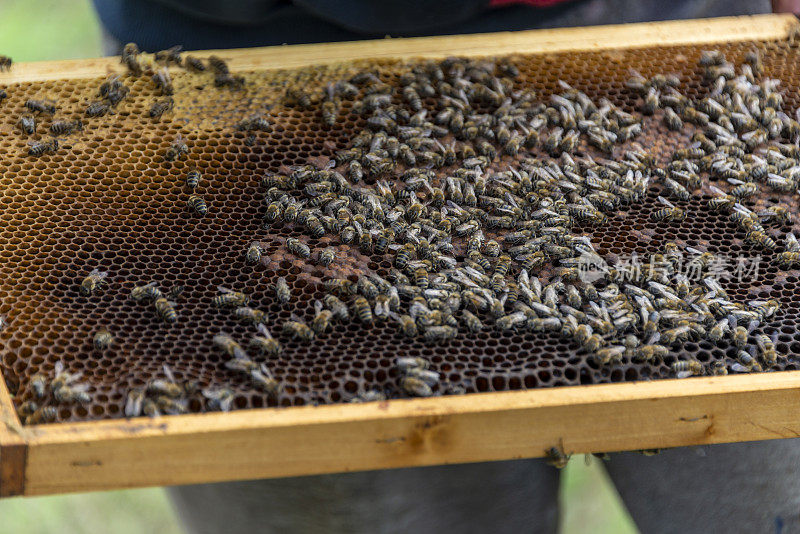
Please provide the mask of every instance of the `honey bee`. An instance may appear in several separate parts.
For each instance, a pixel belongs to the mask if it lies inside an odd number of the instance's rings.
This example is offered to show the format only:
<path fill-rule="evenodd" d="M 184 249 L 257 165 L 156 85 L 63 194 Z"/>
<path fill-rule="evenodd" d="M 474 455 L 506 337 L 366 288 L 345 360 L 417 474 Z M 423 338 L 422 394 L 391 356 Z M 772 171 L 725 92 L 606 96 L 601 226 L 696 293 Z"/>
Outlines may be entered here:
<path fill-rule="evenodd" d="M 198 72 L 202 72 L 206 70 L 206 67 L 202 60 L 191 55 L 187 55 L 184 59 L 184 66 L 190 70 Z"/>
<path fill-rule="evenodd" d="M 422 379 L 412 376 L 404 376 L 401 380 L 401 386 L 404 392 L 410 396 L 425 397 L 429 397 L 433 395 L 432 388 Z"/>
<path fill-rule="evenodd" d="M 302 109 L 309 109 L 312 105 L 310 96 L 304 89 L 293 87 L 289 87 L 286 91 L 284 99 L 284 104 L 288 106 L 294 106 L 299 107 Z"/>
<path fill-rule="evenodd" d="M 80 373 L 69 373 L 65 371 L 63 363 L 59 361 L 55 367 L 55 376 L 51 383 L 51 387 L 54 397 L 57 401 L 66 403 L 71 402 L 75 402 L 86 403 L 91 401 L 91 397 L 86 393 L 89 388 L 88 385 L 76 383 L 80 377 Z"/>
<path fill-rule="evenodd" d="M 333 93 L 333 85 L 329 83 L 327 98 L 322 102 L 321 109 L 322 120 L 325 125 L 332 128 L 336 123 L 339 108 Z"/>
<path fill-rule="evenodd" d="M 716 323 L 709 331 L 709 336 L 708 336 L 711 341 L 718 341 L 722 339 L 726 333 L 730 332 L 730 326 L 729 321 L 726 317 Z"/>
<path fill-rule="evenodd" d="M 684 360 L 683 361 L 679 361 L 672 364 L 672 369 L 676 374 L 677 378 L 686 378 L 695 375 L 699 375 L 703 373 L 703 366 L 698 360 Z"/>
<path fill-rule="evenodd" d="M 100 328 L 95 334 L 93 338 L 93 343 L 95 348 L 100 351 L 106 350 L 108 348 L 113 344 L 114 339 L 112 335 L 107 328 Z"/>
<path fill-rule="evenodd" d="M 237 359 L 226 361 L 226 368 L 245 374 L 256 386 L 272 396 L 277 395 L 281 390 L 281 385 L 274 377 L 265 364 L 258 364 L 247 358 L 243 359 Z"/>
<path fill-rule="evenodd" d="M 670 178 L 664 178 L 664 184 L 669 194 L 675 198 L 686 201 L 689 200 L 690 194 L 688 190 L 681 184 L 674 180 Z"/>
<path fill-rule="evenodd" d="M 760 351 L 760 355 L 767 367 L 777 364 L 778 355 L 773 342 L 767 334 L 757 334 L 755 338 L 756 345 Z"/>
<path fill-rule="evenodd" d="M 752 243 L 761 247 L 769 250 L 773 250 L 777 247 L 777 243 L 764 231 L 759 229 L 760 230 L 752 230 L 747 233 L 745 240 L 750 243 Z"/>
<path fill-rule="evenodd" d="M 207 61 L 209 65 L 216 73 L 221 74 L 226 74 L 230 72 L 229 68 L 226 62 L 221 58 L 215 55 L 210 55 Z"/>
<path fill-rule="evenodd" d="M 603 365 L 608 365 L 614 363 L 621 363 L 623 354 L 626 352 L 626 347 L 619 345 L 621 346 L 615 346 L 603 348 L 598 350 L 594 353 L 594 357 L 598 364 Z"/>
<path fill-rule="evenodd" d="M 41 142 L 31 141 L 29 142 L 28 155 L 38 157 L 48 153 L 53 153 L 57 151 L 59 147 L 59 142 L 57 139 L 53 139 L 49 141 L 39 141 Z"/>
<path fill-rule="evenodd" d="M 25 420 L 25 423 L 31 425 L 44 424 L 54 422 L 57 416 L 57 409 L 53 406 L 41 406 Z"/>
<path fill-rule="evenodd" d="M 86 296 L 91 296 L 95 291 L 106 283 L 105 279 L 107 278 L 108 272 L 104 271 L 100 271 L 95 267 L 90 273 L 80 284 L 80 293 Z"/>
<path fill-rule="evenodd" d="M 11 67 L 13 63 L 13 59 L 9 57 L 10 56 L 0 55 L 0 71 L 8 71 Z"/>
<path fill-rule="evenodd" d="M 181 45 L 177 45 L 164 50 L 155 52 L 154 56 L 154 60 L 158 62 L 173 63 L 179 66 L 181 66 L 183 62 L 180 54 L 183 48 Z"/>
<path fill-rule="evenodd" d="M 751 353 L 741 350 L 737 354 L 737 362 L 732 365 L 731 369 L 736 372 L 749 372 L 753 371 L 760 372 L 763 370 L 762 366 L 757 361 Z"/>
<path fill-rule="evenodd" d="M 248 296 L 244 293 L 231 290 L 222 286 L 218 286 L 217 290 L 221 293 L 212 298 L 212 304 L 216 307 L 237 307 L 246 306 L 250 300 Z"/>
<path fill-rule="evenodd" d="M 656 360 L 663 360 L 669 353 L 669 349 L 663 345 L 650 344 L 648 345 L 643 345 L 635 352 L 638 359 L 648 362 Z"/>
<path fill-rule="evenodd" d="M 105 115 L 111 111 L 111 106 L 104 102 L 96 101 L 90 103 L 87 107 L 85 111 L 85 115 L 89 117 L 99 117 Z"/>
<path fill-rule="evenodd" d="M 306 244 L 299 240 L 295 238 L 288 238 L 286 241 L 286 245 L 289 252 L 297 256 L 304 258 L 310 258 L 310 248 Z"/>
<path fill-rule="evenodd" d="M 207 405 L 210 410 L 217 410 L 225 412 L 229 411 L 233 406 L 235 395 L 234 391 L 229 388 L 224 387 L 215 389 L 208 388 L 202 389 L 202 394 L 208 400 Z M 187 56 L 187 64 L 189 58 Z"/>
<path fill-rule="evenodd" d="M 32 135 L 36 133 L 37 127 L 37 122 L 35 116 L 27 114 L 20 117 L 18 124 L 22 132 L 28 135 Z"/>
<path fill-rule="evenodd" d="M 424 339 L 428 342 L 435 342 L 442 343 L 454 339 L 458 333 L 458 329 L 451 326 L 430 326 L 424 333 Z"/>
<path fill-rule="evenodd" d="M 705 152 L 702 148 L 698 147 L 690 148 L 679 149 L 674 152 L 672 159 L 675 160 L 688 160 L 699 159 L 705 156 Z M 694 108 L 687 108 L 687 111 L 692 109 Z M 690 119 L 686 119 L 693 123 Z M 707 115 L 706 120 L 707 122 Z"/>
<path fill-rule="evenodd" d="M 170 76 L 167 68 L 162 68 L 160 71 L 156 72 L 152 75 L 152 80 L 154 84 L 163 96 L 174 95 L 174 90 Z"/>
<path fill-rule="evenodd" d="M 169 367 L 164 365 L 163 369 L 167 379 L 155 379 L 149 382 L 145 387 L 145 393 L 156 396 L 163 396 L 174 399 L 184 396 L 187 392 L 184 387 L 177 383 Z"/>
<path fill-rule="evenodd" d="M 370 306 L 368 301 L 363 297 L 358 296 L 354 301 L 353 304 L 354 313 L 362 323 L 368 324 L 373 322 L 373 314 Z"/>
<path fill-rule="evenodd" d="M 179 158 L 181 158 L 189 154 L 189 148 L 187 144 L 183 140 L 181 134 L 179 134 L 175 140 L 167 150 L 164 157 L 166 161 L 174 161 Z"/>
<path fill-rule="evenodd" d="M 749 338 L 749 333 L 745 327 L 741 326 L 734 326 L 731 332 L 731 336 L 732 340 L 736 346 L 740 349 L 746 345 Z"/>
<path fill-rule="evenodd" d="M 354 160 L 349 163 L 347 175 L 352 183 L 357 183 L 362 180 L 364 175 L 364 171 L 362 166 L 360 162 Z"/>
<path fill-rule="evenodd" d="M 240 75 L 234 75 L 230 73 L 216 73 L 214 77 L 214 83 L 215 87 L 229 87 L 230 89 L 239 90 L 244 88 L 246 82 L 244 77 Z"/>
<path fill-rule="evenodd" d="M 663 197 L 659 195 L 658 199 L 665 207 L 651 213 L 651 219 L 658 221 L 672 222 L 681 221 L 686 218 L 686 212 L 682 209 L 675 206 Z"/>
<path fill-rule="evenodd" d="M 715 211 L 721 211 L 719 210 L 729 211 L 733 209 L 737 201 L 737 199 L 731 195 L 726 194 L 725 192 L 714 186 L 709 187 L 716 194 L 708 203 L 710 208 Z"/>
<path fill-rule="evenodd" d="M 320 264 L 326 267 L 330 266 L 334 262 L 336 258 L 336 249 L 333 247 L 327 247 L 319 252 L 319 258 L 318 260 Z"/>
<path fill-rule="evenodd" d="M 39 409 L 39 405 L 35 401 L 29 400 L 19 405 L 17 409 L 17 414 L 21 420 L 26 421 L 28 417 L 29 417 Z"/>
<path fill-rule="evenodd" d="M 280 344 L 271 334 L 264 323 L 259 322 L 257 325 L 257 329 L 260 335 L 252 335 L 250 342 L 250 346 L 254 348 L 263 354 L 272 357 L 278 357 L 282 351 L 282 348 Z"/>
<path fill-rule="evenodd" d="M 187 206 L 200 216 L 206 215 L 208 211 L 208 207 L 204 199 L 200 195 L 193 194 L 188 198 L 187 202 Z"/>
<path fill-rule="evenodd" d="M 51 134 L 56 135 L 68 135 L 76 131 L 79 131 L 83 129 L 83 122 L 79 119 L 72 121 L 55 121 L 51 124 L 50 129 Z"/>
<path fill-rule="evenodd" d="M 279 277 L 276 282 L 275 287 L 275 291 L 276 297 L 280 303 L 284 304 L 288 303 L 291 299 L 291 292 L 287 282 L 284 277 Z"/>
<path fill-rule="evenodd" d="M 112 75 L 100 86 L 99 93 L 103 98 L 107 99 L 111 106 L 116 106 L 125 98 L 126 98 L 130 90 L 119 79 L 119 75 Z"/>
<path fill-rule="evenodd" d="M 774 221 L 780 224 L 792 224 L 792 216 L 789 210 L 785 206 L 779 205 L 773 205 L 758 213 L 758 215 L 764 223 Z"/>
<path fill-rule="evenodd" d="M 323 298 L 323 302 L 333 313 L 333 317 L 341 321 L 345 321 L 349 320 L 349 310 L 343 302 L 334 295 L 327 294 Z"/>
<path fill-rule="evenodd" d="M 268 320 L 268 316 L 266 312 L 246 306 L 239 306 L 234 311 L 234 316 L 240 320 L 254 324 L 266 323 Z"/>
<path fill-rule="evenodd" d="M 163 114 L 172 110 L 174 106 L 174 101 L 171 97 L 167 97 L 167 98 L 155 101 L 150 108 L 148 113 L 151 118 L 160 118 Z"/>
<path fill-rule="evenodd" d="M 138 46 L 134 43 L 127 43 L 123 48 L 121 55 L 121 63 L 125 64 L 131 74 L 137 77 L 142 75 L 143 71 L 141 64 L 139 63 L 138 56 L 140 53 Z"/>
<path fill-rule="evenodd" d="M 334 315 L 332 311 L 323 308 L 323 303 L 317 300 L 315 303 L 315 316 L 310 326 L 317 336 L 329 331 L 331 327 L 331 321 Z"/>
<path fill-rule="evenodd" d="M 124 411 L 125 417 L 137 417 L 141 415 L 143 411 L 143 405 L 145 398 L 145 392 L 141 389 L 131 389 L 126 396 L 126 402 Z"/>
<path fill-rule="evenodd" d="M 214 336 L 213 341 L 214 345 L 229 356 L 238 359 L 246 359 L 247 355 L 243 348 L 229 335 L 225 333 L 221 333 Z"/>
<path fill-rule="evenodd" d="M 736 186 L 730 192 L 730 194 L 738 199 L 743 199 L 748 198 L 754 195 L 758 192 L 758 187 L 755 183 L 749 182 L 743 182 L 739 180 L 733 179 L 727 180 Z"/>
<path fill-rule="evenodd" d="M 252 242 L 249 246 L 246 252 L 245 257 L 247 263 L 253 264 L 258 263 L 261 259 L 263 251 L 261 243 L 257 242 Z"/>
<path fill-rule="evenodd" d="M 40 100 L 28 99 L 23 105 L 30 111 L 34 113 L 42 113 L 51 115 L 56 113 L 57 109 L 55 102 L 48 100 Z"/>
<path fill-rule="evenodd" d="M 295 317 L 293 320 L 285 321 L 283 327 L 283 333 L 290 335 L 295 339 L 305 342 L 311 342 L 315 336 L 315 331 L 305 323 Z"/>
<path fill-rule="evenodd" d="M 461 313 L 463 323 L 469 331 L 473 332 L 477 332 L 483 329 L 483 325 L 479 318 L 467 309 L 463 309 Z"/>
<path fill-rule="evenodd" d="M 268 131 L 270 128 L 270 124 L 268 120 L 259 115 L 254 115 L 240 122 L 236 128 L 240 131 L 251 131 L 255 130 L 262 131 Z"/>
<path fill-rule="evenodd" d="M 778 254 L 778 262 L 785 270 L 795 265 L 800 264 L 800 245 L 793 233 L 789 232 L 786 236 L 785 241 L 785 251 Z"/>
<path fill-rule="evenodd" d="M 566 454 L 563 450 L 563 445 L 558 447 L 551 447 L 545 451 L 546 463 L 558 469 L 562 469 L 566 467 L 571 457 L 571 455 Z"/>
<path fill-rule="evenodd" d="M 157 313 L 162 320 L 168 323 L 172 323 L 178 320 L 178 316 L 174 307 L 175 303 L 164 297 L 159 297 L 154 302 L 154 307 Z"/>
<path fill-rule="evenodd" d="M 274 222 L 280 218 L 284 208 L 283 204 L 279 201 L 274 201 L 268 205 L 264 219 L 265 220 L 265 224 Z"/>
<path fill-rule="evenodd" d="M 31 378 L 30 382 L 31 386 L 30 386 L 36 398 L 44 398 L 49 384 L 49 380 L 48 376 L 42 373 L 35 373 Z"/>
<path fill-rule="evenodd" d="M 163 296 L 162 292 L 157 287 L 157 282 L 154 281 L 142 286 L 137 286 L 132 289 L 130 294 L 130 298 L 137 301 L 146 300 L 154 300 Z"/>

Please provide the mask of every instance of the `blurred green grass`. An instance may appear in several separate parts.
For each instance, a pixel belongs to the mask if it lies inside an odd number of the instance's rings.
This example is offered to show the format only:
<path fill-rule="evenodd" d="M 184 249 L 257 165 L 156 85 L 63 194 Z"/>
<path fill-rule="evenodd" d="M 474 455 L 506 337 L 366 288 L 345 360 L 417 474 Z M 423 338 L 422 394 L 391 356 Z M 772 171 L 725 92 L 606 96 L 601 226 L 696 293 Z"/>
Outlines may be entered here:
<path fill-rule="evenodd" d="M 0 534 L 95 534 L 103 532 L 118 534 L 177 534 L 182 531 L 162 489 L 145 489 L 47 497 L 0 500 Z M 15 61 L 30 61 L 102 56 L 100 28 L 89 0 L 0 0 L 0 54 L 10 55 Z M 563 473 L 560 499 L 562 504 L 561 534 L 575 534 L 589 532 L 596 534 L 631 534 L 637 532 L 602 467 L 596 461 L 587 466 L 581 456 L 572 460 Z"/>
<path fill-rule="evenodd" d="M 95 57 L 102 55 L 101 48 L 101 32 L 90 0 L 0 0 L 0 54 L 8 55 L 15 61 L 30 61 Z"/>

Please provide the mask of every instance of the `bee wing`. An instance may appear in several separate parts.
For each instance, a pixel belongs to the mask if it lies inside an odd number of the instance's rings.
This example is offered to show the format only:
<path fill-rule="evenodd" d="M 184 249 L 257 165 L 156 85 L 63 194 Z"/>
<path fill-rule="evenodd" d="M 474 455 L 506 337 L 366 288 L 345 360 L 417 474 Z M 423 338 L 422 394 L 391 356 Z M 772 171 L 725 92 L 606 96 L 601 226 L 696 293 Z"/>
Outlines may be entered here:
<path fill-rule="evenodd" d="M 674 208 L 675 207 L 672 203 L 662 196 L 658 196 L 658 201 L 670 208 Z"/>
<path fill-rule="evenodd" d="M 126 417 L 136 417 L 141 415 L 143 396 L 138 394 L 134 391 L 130 391 L 127 396 L 124 412 Z"/>
<path fill-rule="evenodd" d="M 274 377 L 271 371 L 267 366 L 265 363 L 261 363 L 260 367 L 259 367 L 261 374 L 268 378 L 274 378 Z"/>
<path fill-rule="evenodd" d="M 222 293 L 230 293 L 233 291 L 223 286 L 217 286 L 217 290 Z"/>
<path fill-rule="evenodd" d="M 686 251 L 692 254 L 700 255 L 703 254 L 703 251 L 697 250 L 699 249 L 693 247 L 687 246 L 686 249 Z"/>
<path fill-rule="evenodd" d="M 176 383 L 176 381 L 172 372 L 170 368 L 165 363 L 163 366 L 164 373 L 170 383 Z"/>
<path fill-rule="evenodd" d="M 263 323 L 259 323 L 256 328 L 260 334 L 269 339 L 273 337 L 267 327 Z"/>
<path fill-rule="evenodd" d="M 64 365 L 62 361 L 58 361 L 55 365 L 54 370 L 56 375 L 60 375 L 63 373 L 64 369 Z"/>

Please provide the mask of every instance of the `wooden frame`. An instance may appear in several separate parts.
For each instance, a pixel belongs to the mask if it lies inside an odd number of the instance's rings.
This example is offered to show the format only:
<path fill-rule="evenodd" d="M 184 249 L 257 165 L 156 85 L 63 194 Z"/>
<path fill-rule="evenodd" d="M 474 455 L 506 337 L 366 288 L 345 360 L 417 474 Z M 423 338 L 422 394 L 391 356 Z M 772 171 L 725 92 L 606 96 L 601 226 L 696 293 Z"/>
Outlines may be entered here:
<path fill-rule="evenodd" d="M 542 456 L 547 448 L 559 445 L 569 454 L 795 437 L 800 435 L 800 371 L 600 385 L 331 406 L 250 410 L 234 412 L 23 427 L 15 414 L 8 391 L 0 380 L 0 496 L 30 495 L 302 475 Z M 784 38 L 799 27 L 794 16 L 767 15 L 762 16 L 573 29 L 267 48 L 218 52 L 237 70 L 280 68 L 367 58 L 531 53 Z M 121 67 L 115 58 L 15 65 L 9 73 L 0 73 L 0 83 L 99 76 Z"/>

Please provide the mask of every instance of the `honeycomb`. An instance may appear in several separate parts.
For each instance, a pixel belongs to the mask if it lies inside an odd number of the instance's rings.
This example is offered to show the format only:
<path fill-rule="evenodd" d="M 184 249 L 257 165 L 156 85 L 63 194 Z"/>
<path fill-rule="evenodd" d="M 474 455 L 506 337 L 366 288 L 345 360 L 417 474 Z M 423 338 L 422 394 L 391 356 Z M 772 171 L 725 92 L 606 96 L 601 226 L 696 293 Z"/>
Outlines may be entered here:
<path fill-rule="evenodd" d="M 17 405 L 32 398 L 31 376 L 52 372 L 59 361 L 90 387 L 91 403 L 58 405 L 57 422 L 123 418 L 127 392 L 163 376 L 165 364 L 179 381 L 197 380 L 202 387 L 228 386 L 235 390 L 235 409 L 346 402 L 362 391 L 378 389 L 393 397 L 403 396 L 394 362 L 397 355 L 425 357 L 446 383 L 467 393 L 668 378 L 675 353 L 654 366 L 625 360 L 620 364 L 599 367 L 576 342 L 554 334 L 485 329 L 475 334 L 461 333 L 445 346 L 403 337 L 391 321 L 367 327 L 357 322 L 341 323 L 308 345 L 272 330 L 285 348 L 282 355 L 267 362 L 285 388 L 277 398 L 256 390 L 223 364 L 227 358 L 213 346 L 211 337 L 221 330 L 245 341 L 252 330 L 225 310 L 208 306 L 219 285 L 245 291 L 275 326 L 295 315 L 311 322 L 315 300 L 323 298 L 322 278 L 372 272 L 387 276 L 392 255 L 365 255 L 330 235 L 312 240 L 291 223 L 264 228 L 262 175 L 330 156 L 364 127 L 364 120 L 345 111 L 333 128 L 322 127 L 318 110 L 303 110 L 279 105 L 287 84 L 300 84 L 316 92 L 328 82 L 367 68 L 378 70 L 381 79 L 395 86 L 410 62 L 383 61 L 265 72 L 242 72 L 248 82 L 244 91 L 214 87 L 211 73 L 173 72 L 175 108 L 155 121 L 146 115 L 157 94 L 149 78 L 123 78 L 131 93 L 116 111 L 104 117 L 86 119 L 83 112 L 104 79 L 45 81 L 4 86 L 9 96 L 0 106 L 0 311 L 9 324 L 0 334 L 2 374 Z M 636 111 L 640 97 L 624 87 L 632 67 L 647 77 L 659 73 L 679 73 L 685 95 L 697 99 L 707 92 L 697 62 L 703 46 L 674 46 L 610 51 L 556 53 L 508 58 L 521 70 L 515 85 L 535 90 L 542 100 L 559 91 L 557 80 L 563 80 L 597 100 L 604 97 L 628 112 Z M 755 254 L 733 222 L 707 208 L 708 193 L 682 204 L 690 214 L 685 221 L 668 225 L 651 221 L 650 214 L 659 207 L 654 189 L 643 202 L 622 208 L 604 226 L 583 228 L 602 255 L 652 254 L 670 240 L 730 256 Z M 774 369 L 798 369 L 800 306 L 800 271 L 781 271 L 772 260 L 748 283 L 723 282 L 732 299 L 776 298 L 783 306 L 764 333 L 777 335 L 776 349 L 786 355 Z M 52 119 L 42 115 L 37 136 L 22 136 L 15 125 L 28 98 L 52 99 L 58 103 L 57 119 L 84 119 L 84 130 L 63 138 L 60 151 L 37 158 L 26 156 L 28 139 L 42 138 Z M 786 110 L 800 105 L 797 45 L 787 41 L 734 43 L 715 47 L 737 64 L 753 46 L 763 51 L 765 75 L 782 80 Z M 152 281 L 161 287 L 186 286 L 178 302 L 179 320 L 171 325 L 159 320 L 150 307 L 130 301 L 131 288 Z M 664 163 L 692 131 L 668 132 L 659 113 L 644 119 L 644 133 L 636 140 Z M 330 245 L 337 248 L 339 261 L 328 270 L 288 253 L 285 243 L 292 236 L 317 249 Z M 723 342 L 685 342 L 681 355 L 707 363 L 735 359 L 736 349 Z M 186 208 L 185 175 L 195 167 L 204 175 L 198 189 L 208 203 L 209 213 L 200 218 Z M 267 111 L 272 126 L 251 139 L 234 127 L 242 118 Z M 108 271 L 108 284 L 89 298 L 79 292 L 80 281 L 94 268 Z M 188 157 L 167 163 L 162 156 L 179 134 L 191 149 Z M 107 351 L 93 350 L 92 337 L 101 326 L 112 330 L 116 343 Z M 272 289 L 278 277 L 286 277 L 294 297 L 289 304 L 279 304 Z M 264 259 L 254 266 L 245 262 L 245 250 L 252 241 L 264 243 Z M 205 409 L 198 395 L 189 402 L 191 412 Z M 758 202 L 788 201 L 771 196 Z"/>

